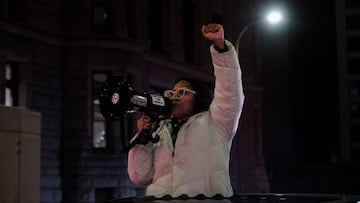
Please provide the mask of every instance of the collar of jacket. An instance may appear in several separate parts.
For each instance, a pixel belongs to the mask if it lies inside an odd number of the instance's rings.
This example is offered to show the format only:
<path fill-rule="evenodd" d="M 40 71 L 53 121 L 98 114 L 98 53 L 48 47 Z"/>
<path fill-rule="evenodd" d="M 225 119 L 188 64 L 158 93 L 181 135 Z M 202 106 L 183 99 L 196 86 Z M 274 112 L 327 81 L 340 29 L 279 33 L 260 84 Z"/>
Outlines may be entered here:
<path fill-rule="evenodd" d="M 185 140 L 185 134 L 183 134 L 183 131 L 196 119 L 200 117 L 208 111 L 203 111 L 205 112 L 201 112 L 192 116 L 183 124 L 178 132 L 178 134 L 177 138 L 176 143 L 184 144 Z"/>

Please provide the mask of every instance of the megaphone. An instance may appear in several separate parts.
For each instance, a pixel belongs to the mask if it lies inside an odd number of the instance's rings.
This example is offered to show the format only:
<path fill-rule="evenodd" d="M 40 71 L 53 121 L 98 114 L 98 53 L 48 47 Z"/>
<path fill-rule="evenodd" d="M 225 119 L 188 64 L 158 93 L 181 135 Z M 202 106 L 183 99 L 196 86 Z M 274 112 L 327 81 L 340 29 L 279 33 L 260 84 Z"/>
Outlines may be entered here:
<path fill-rule="evenodd" d="M 162 119 L 166 118 L 170 116 L 171 112 L 172 101 L 168 98 L 164 97 L 158 93 L 151 94 L 146 92 L 142 93 L 134 91 L 130 84 L 126 79 L 127 78 L 117 75 L 113 75 L 103 83 L 99 96 L 99 106 L 101 114 L 107 119 L 116 120 L 120 119 L 121 116 L 126 113 L 138 112 L 142 112 L 148 115 L 154 120 Z"/>
<path fill-rule="evenodd" d="M 156 93 L 154 94 L 146 93 L 148 92 L 141 93 L 134 91 L 129 82 L 122 76 L 115 75 L 111 77 L 104 82 L 100 91 L 99 98 L 99 106 L 101 114 L 107 119 L 114 120 L 119 120 L 123 115 L 127 113 L 140 112 L 144 113 L 150 117 L 153 122 L 157 124 L 160 120 L 165 119 L 170 117 L 171 113 L 172 101 L 168 98 L 164 97 L 160 94 Z M 152 138 L 152 134 L 155 129 L 143 129 L 139 134 L 137 138 L 127 146 L 124 152 L 127 152 L 133 147 L 137 144 L 146 144 L 150 141 L 154 143 L 159 141 L 159 134 Z"/>

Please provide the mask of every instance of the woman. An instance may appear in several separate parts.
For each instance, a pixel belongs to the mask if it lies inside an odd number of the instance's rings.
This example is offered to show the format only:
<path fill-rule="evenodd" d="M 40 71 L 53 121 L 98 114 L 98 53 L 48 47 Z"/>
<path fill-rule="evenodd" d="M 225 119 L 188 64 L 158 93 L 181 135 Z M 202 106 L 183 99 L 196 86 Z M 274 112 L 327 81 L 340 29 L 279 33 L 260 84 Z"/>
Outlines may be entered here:
<path fill-rule="evenodd" d="M 237 56 L 233 45 L 228 41 L 224 39 L 224 31 L 222 25 L 218 24 L 203 25 L 201 31 L 204 37 L 212 42 L 210 49 L 214 68 L 215 82 L 214 96 L 200 83 L 196 80 L 185 78 L 178 80 L 172 90 L 164 91 L 164 96 L 173 100 L 172 113 L 172 119 L 162 121 L 154 134 L 160 136 L 159 142 L 136 146 L 130 150 L 128 157 L 128 171 L 130 179 L 136 184 L 147 186 L 146 195 L 160 197 L 167 195 L 174 197 L 185 195 L 192 197 L 200 194 L 210 197 L 219 194 L 225 197 L 229 197 L 233 195 L 229 174 L 229 166 L 231 143 L 236 132 L 244 100 L 241 72 Z M 144 115 L 137 122 L 138 131 L 151 128 L 153 124 L 148 116 Z"/>

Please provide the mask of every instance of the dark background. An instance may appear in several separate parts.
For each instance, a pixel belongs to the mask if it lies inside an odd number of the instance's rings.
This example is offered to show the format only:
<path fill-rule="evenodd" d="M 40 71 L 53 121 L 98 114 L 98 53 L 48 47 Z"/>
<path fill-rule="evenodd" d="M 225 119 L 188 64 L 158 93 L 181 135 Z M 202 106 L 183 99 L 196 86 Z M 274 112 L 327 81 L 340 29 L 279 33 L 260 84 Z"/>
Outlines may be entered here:
<path fill-rule="evenodd" d="M 294 123 L 297 130 L 298 140 L 294 140 L 301 143 L 305 148 L 299 156 L 300 160 L 305 160 L 308 162 L 328 162 L 337 157 L 339 152 L 337 148 L 339 140 L 336 138 L 339 133 L 338 95 L 338 90 L 336 50 L 335 4 L 331 1 L 295 1 L 290 3 L 290 21 L 288 22 L 289 34 L 289 66 L 290 86 L 292 86 L 291 95 L 292 97 L 290 102 L 293 106 L 293 110 L 295 117 Z"/>

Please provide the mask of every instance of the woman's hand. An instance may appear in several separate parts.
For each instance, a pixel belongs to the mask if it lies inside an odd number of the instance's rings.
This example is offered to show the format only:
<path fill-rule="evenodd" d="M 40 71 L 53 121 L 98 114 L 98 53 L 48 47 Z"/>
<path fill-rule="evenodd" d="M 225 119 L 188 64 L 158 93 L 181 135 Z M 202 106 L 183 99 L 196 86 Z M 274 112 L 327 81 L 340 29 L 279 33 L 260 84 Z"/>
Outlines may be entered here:
<path fill-rule="evenodd" d="M 152 122 L 150 117 L 144 114 L 137 120 L 137 130 L 139 133 L 144 129 L 151 129 L 153 126 L 153 122 Z"/>
<path fill-rule="evenodd" d="M 224 44 L 224 30 L 222 25 L 220 24 L 210 24 L 206 25 L 203 25 L 201 31 L 204 37 L 212 42 L 213 42 L 214 46 L 219 49 L 223 49 L 225 45 Z"/>

